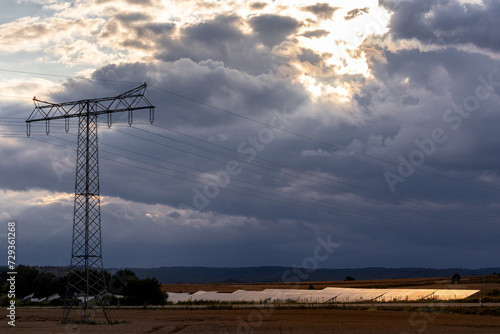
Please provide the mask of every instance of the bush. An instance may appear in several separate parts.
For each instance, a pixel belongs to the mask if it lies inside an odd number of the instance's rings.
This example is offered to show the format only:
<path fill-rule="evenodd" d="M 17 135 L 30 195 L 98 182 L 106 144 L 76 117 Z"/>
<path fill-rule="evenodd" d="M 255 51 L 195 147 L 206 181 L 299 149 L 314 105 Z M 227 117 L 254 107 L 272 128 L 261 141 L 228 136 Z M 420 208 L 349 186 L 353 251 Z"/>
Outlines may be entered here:
<path fill-rule="evenodd" d="M 5 308 L 3 307 L 8 307 L 10 304 L 10 297 L 9 299 L 7 295 L 5 295 L 0 297 L 0 307 Z"/>
<path fill-rule="evenodd" d="M 488 293 L 488 297 L 489 296 L 497 297 L 500 296 L 500 289 L 493 289 L 492 291 Z"/>

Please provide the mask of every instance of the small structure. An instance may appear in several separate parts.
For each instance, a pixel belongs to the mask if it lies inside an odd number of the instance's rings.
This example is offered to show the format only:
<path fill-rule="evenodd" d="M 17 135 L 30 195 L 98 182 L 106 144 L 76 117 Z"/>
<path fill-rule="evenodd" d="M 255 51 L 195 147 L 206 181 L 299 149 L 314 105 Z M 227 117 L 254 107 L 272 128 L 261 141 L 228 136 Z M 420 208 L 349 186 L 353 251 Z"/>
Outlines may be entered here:
<path fill-rule="evenodd" d="M 48 297 L 47 296 L 47 301 L 49 302 L 55 299 L 57 299 L 61 297 L 61 296 L 57 293 L 52 295 Z"/>
<path fill-rule="evenodd" d="M 22 302 L 30 302 L 32 299 L 34 295 L 34 293 L 32 293 L 24 297 L 21 301 Z"/>

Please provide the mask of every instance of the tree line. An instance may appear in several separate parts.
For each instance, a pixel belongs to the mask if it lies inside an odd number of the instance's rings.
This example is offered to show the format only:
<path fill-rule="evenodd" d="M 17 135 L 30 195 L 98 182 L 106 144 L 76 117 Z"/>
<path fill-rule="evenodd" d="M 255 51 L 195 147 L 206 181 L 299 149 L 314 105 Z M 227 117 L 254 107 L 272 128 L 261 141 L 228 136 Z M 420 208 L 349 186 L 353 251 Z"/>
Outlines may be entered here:
<path fill-rule="evenodd" d="M 111 304 L 128 305 L 132 306 L 139 305 L 162 305 L 166 303 L 168 295 L 161 290 L 161 285 L 156 278 L 151 278 L 139 279 L 135 273 L 128 269 L 124 269 L 112 274 L 104 270 L 105 281 L 107 289 L 113 296 L 111 300 Z M 16 269 L 16 298 L 20 304 L 23 298 L 33 293 L 35 298 L 42 298 L 51 296 L 57 294 L 62 297 L 45 303 L 52 305 L 61 305 L 64 301 L 68 279 L 68 275 L 58 277 L 54 274 L 49 272 L 41 272 L 37 269 L 33 267 L 23 265 L 19 265 Z M 0 275 L 1 298 L 0 303 L 2 307 L 7 305 L 10 301 L 7 297 L 8 290 L 7 271 L 2 271 Z"/>

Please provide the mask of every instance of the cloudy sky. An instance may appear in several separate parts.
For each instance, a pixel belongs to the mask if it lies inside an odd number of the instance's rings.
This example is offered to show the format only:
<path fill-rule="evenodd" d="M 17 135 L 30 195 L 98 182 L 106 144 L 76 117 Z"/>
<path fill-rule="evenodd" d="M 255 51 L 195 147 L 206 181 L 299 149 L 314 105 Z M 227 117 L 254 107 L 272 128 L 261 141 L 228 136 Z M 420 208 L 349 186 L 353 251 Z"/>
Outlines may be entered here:
<path fill-rule="evenodd" d="M 128 127 L 126 114 L 115 114 L 109 130 L 103 117 L 99 123 L 101 210 L 104 266 L 108 267 L 314 265 L 325 268 L 378 266 L 395 267 L 498 267 L 499 242 L 500 148 L 500 4 L 493 0 L 359 0 L 320 2 L 315 1 L 83 0 L 2 0 L 0 19 L 0 190 L 1 244 L 6 245 L 7 221 L 17 221 L 17 262 L 32 265 L 70 265 L 77 130 L 76 118 L 66 134 L 63 123 L 52 121 L 50 135 L 45 135 L 45 124 L 33 123 L 32 135 L 27 139 L 24 122 L 33 110 L 32 96 L 46 101 L 61 102 L 116 95 L 148 82 L 146 96 L 156 108 L 153 126 L 146 112 L 135 112 L 133 127 Z M 317 247 L 326 243 L 334 251 L 317 255 Z"/>

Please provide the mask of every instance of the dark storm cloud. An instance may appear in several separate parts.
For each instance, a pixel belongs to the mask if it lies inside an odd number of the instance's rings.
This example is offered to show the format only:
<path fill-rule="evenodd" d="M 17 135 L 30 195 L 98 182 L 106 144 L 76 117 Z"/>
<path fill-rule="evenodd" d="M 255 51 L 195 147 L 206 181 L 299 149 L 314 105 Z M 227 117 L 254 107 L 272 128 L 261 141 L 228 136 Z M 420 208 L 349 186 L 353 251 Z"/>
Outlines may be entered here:
<path fill-rule="evenodd" d="M 402 103 L 405 105 L 417 105 L 419 103 L 420 99 L 416 97 L 414 97 L 410 95 L 403 97 Z"/>
<path fill-rule="evenodd" d="M 498 28 L 498 18 L 500 11 L 500 2 L 492 0 L 486 0 L 481 4 L 462 4 L 455 0 L 442 0 L 438 1 L 428 0 L 421 1 L 383 1 L 382 5 L 394 12 L 390 24 L 391 32 L 397 39 L 410 39 L 414 38 L 428 44 L 445 45 L 464 45 L 471 44 L 481 48 L 496 51 L 500 51 L 500 37 L 497 32 Z"/>
<path fill-rule="evenodd" d="M 368 14 L 370 10 L 369 7 L 364 7 L 366 8 L 361 8 L 350 10 L 352 11 L 347 12 L 347 15 L 345 16 L 344 17 L 345 20 L 350 20 L 355 18 L 364 14 Z"/>
<path fill-rule="evenodd" d="M 242 37 L 242 34 L 238 28 L 238 27 L 241 22 L 239 17 L 231 15 L 229 16 L 218 16 L 216 20 L 195 24 L 184 29 L 183 33 L 190 39 L 198 42 L 202 42 L 209 44 L 222 41 L 227 43 L 236 42 Z"/>
<path fill-rule="evenodd" d="M 498 61 L 485 55 L 470 53 L 452 48 L 444 50 L 423 52 L 417 49 L 409 50 L 403 50 L 396 52 L 385 52 L 385 58 L 388 64 L 374 63 L 372 67 L 378 77 L 388 81 L 403 79 L 408 77 L 411 82 L 411 88 L 433 89 L 434 95 L 441 95 L 451 92 L 457 101 L 466 96 L 472 91 L 478 83 L 478 76 L 487 74 L 498 71 L 499 65 Z M 439 82 L 434 81 L 440 77 L 437 74 L 440 69 L 446 70 L 442 74 L 450 77 L 451 81 L 444 87 L 439 87 Z M 442 79 L 446 79 L 443 75 Z"/>
<path fill-rule="evenodd" d="M 34 188 L 47 189 L 51 189 L 57 191 L 66 191 L 72 182 L 60 182 L 57 177 L 56 170 L 58 166 L 58 162 L 66 162 L 64 157 L 69 156 L 65 150 L 50 146 L 44 146 L 42 142 L 25 137 L 18 140 L 17 145 L 5 145 L 0 148 L 0 155 L 9 157 L 9 159 L 3 159 L 0 163 L 0 167 L 2 171 L 0 175 L 0 180 L 3 189 L 8 189 L 18 191 L 22 191 Z M 45 132 L 39 127 L 34 127 L 33 132 L 37 134 L 42 141 L 47 139 L 39 135 Z M 29 161 L 36 161 L 40 163 L 34 169 L 25 163 Z M 24 175 L 21 180 L 18 173 Z"/>
<path fill-rule="evenodd" d="M 340 7 L 332 7 L 327 3 L 315 3 L 317 4 L 313 5 L 301 7 L 301 10 L 304 11 L 312 13 L 318 17 L 319 19 L 326 20 L 331 19 L 336 11 L 340 9 Z"/>
<path fill-rule="evenodd" d="M 98 36 L 102 41 L 109 40 L 113 43 L 117 43 L 125 48 L 133 48 L 148 51 L 153 51 L 157 49 L 155 45 L 162 43 L 162 39 L 168 39 L 175 31 L 176 27 L 175 23 L 163 22 L 150 22 L 150 16 L 142 13 L 128 13 L 124 14 L 119 14 L 109 19 L 103 26 Z"/>
<path fill-rule="evenodd" d="M 377 99 L 381 92 L 372 94 L 371 120 L 363 125 L 353 126 L 340 121 L 333 126 L 323 125 L 313 117 L 295 120 L 294 130 L 300 133 L 310 133 L 326 142 L 336 143 L 348 147 L 355 138 L 364 146 L 358 150 L 369 152 L 377 149 L 379 154 L 394 159 L 390 152 L 403 153 L 411 149 L 414 138 L 421 138 L 439 122 L 446 104 L 428 109 L 433 103 L 422 104 L 420 116 L 404 106 L 412 106 L 403 103 L 408 90 L 399 83 L 408 76 L 413 84 L 413 88 L 432 91 L 439 96 L 445 96 L 447 92 L 438 90 L 440 82 L 434 82 L 433 73 L 443 65 L 457 84 L 449 87 L 456 100 L 463 99 L 467 92 L 474 90 L 474 73 L 469 73 L 465 78 L 463 71 L 459 71 L 467 62 L 478 61 L 483 67 L 477 69 L 477 73 L 487 72 L 488 67 L 495 65 L 460 52 L 439 52 L 424 54 L 415 52 L 411 54 L 386 54 L 388 64 L 373 65 L 374 73 L 384 84 L 383 89 L 390 90 L 395 97 L 391 107 L 402 112 L 385 117 L 376 116 L 379 109 L 388 108 Z M 95 77 L 131 80 L 152 70 L 162 79 L 153 85 L 195 96 L 199 100 L 265 120 L 265 114 L 273 108 L 280 108 L 283 101 L 291 100 L 297 91 L 282 88 L 279 80 L 275 82 L 266 76 L 253 77 L 237 71 L 225 68 L 222 63 L 207 61 L 196 63 L 186 59 L 166 64 L 162 67 L 152 69 L 140 64 L 106 67 L 96 73 Z M 306 170 L 315 170 L 336 175 L 352 182 L 377 183 L 386 188 L 379 164 L 374 164 L 372 168 L 357 157 L 336 156 L 336 151 L 329 147 L 319 147 L 311 142 L 290 138 L 286 141 L 279 138 L 261 154 L 274 158 L 280 157 L 289 164 L 295 164 Z M 166 94 L 150 89 L 148 93 L 151 101 L 159 107 L 156 115 L 163 115 L 162 110 L 171 111 L 163 116 L 157 116 L 157 121 L 165 120 L 169 126 L 198 134 L 204 137 L 223 132 L 235 145 L 258 130 L 252 130 L 251 124 L 216 111 L 189 104 Z M 262 218 L 275 219 L 281 217 L 306 219 L 308 212 L 298 208 L 291 210 L 262 209 L 257 212 L 252 208 L 259 205 L 260 199 L 235 198 L 226 192 L 210 204 L 210 209 L 222 214 L 258 215 Z M 162 176 L 151 176 L 148 191 L 125 195 L 130 199 L 155 203 L 158 199 L 175 207 L 176 201 L 189 203 L 193 196 L 192 185 L 183 185 L 181 181 L 172 180 L 175 191 L 171 192 L 160 187 Z M 113 178 L 113 195 L 122 196 L 127 193 L 127 186 L 120 183 L 119 172 Z M 434 164 L 445 172 L 454 166 L 452 161 L 441 166 L 449 156 L 436 156 L 427 163 Z M 422 128 L 422 132 L 415 132 L 408 120 L 416 117 L 431 118 Z M 330 152 L 331 156 L 321 156 L 299 159 L 301 152 L 319 149 Z M 206 170 L 216 170 L 224 166 L 196 158 L 191 162 L 198 166 L 205 166 Z M 303 61 L 317 63 L 320 56 L 303 49 Z M 244 179 L 256 183 L 263 181 L 252 174 L 243 174 Z M 173 152 L 173 157 L 180 162 L 186 159 L 181 152 Z M 135 175 L 130 179 L 140 184 L 141 176 Z M 421 186 L 411 190 L 417 195 L 421 195 Z M 424 73 L 420 69 L 425 65 L 434 64 Z M 283 181 L 277 180 L 276 187 L 287 186 Z M 75 87 L 75 92 L 85 92 L 85 87 Z M 460 85 L 464 78 L 472 80 L 466 85 Z M 456 192 L 457 200 L 461 201 L 460 192 Z M 392 145 L 390 139 L 396 135 L 395 140 Z M 380 144 L 374 139 L 380 135 Z M 474 135 L 466 131 L 460 134 Z M 92 95 L 90 90 L 86 95 Z"/>
<path fill-rule="evenodd" d="M 175 61 L 182 58 L 189 58 L 196 62 L 211 59 L 224 62 L 225 66 L 238 69 L 251 74 L 256 74 L 267 73 L 269 69 L 277 63 L 271 54 L 269 50 L 262 49 L 257 47 L 258 39 L 254 36 L 249 36 L 242 33 L 240 27 L 242 18 L 232 15 L 219 15 L 212 20 L 208 20 L 204 22 L 191 25 L 180 28 L 180 39 L 174 38 L 169 32 L 158 34 L 151 38 L 157 44 L 157 50 L 156 57 L 161 60 L 168 61 Z"/>
<path fill-rule="evenodd" d="M 280 110 L 287 104 L 290 112 L 302 102 L 296 98 L 301 95 L 301 88 L 267 75 L 254 76 L 224 67 L 221 62 L 207 61 L 196 63 L 187 59 L 183 59 L 156 67 L 148 66 L 143 64 L 111 65 L 105 67 L 92 74 L 95 79 L 130 81 L 141 80 L 148 81 L 151 86 L 147 93 L 150 100 L 156 107 L 156 124 L 160 124 L 189 133 L 196 133 L 205 139 L 222 134 L 230 139 L 230 147 L 234 150 L 250 135 L 255 135 L 255 124 L 248 124 L 238 118 L 155 89 L 153 86 L 167 89 L 188 96 L 195 97 L 198 102 L 207 103 L 267 122 L 271 117 L 274 110 Z M 168 191 L 161 185 L 163 176 L 152 173 L 148 180 L 154 180 L 150 185 L 143 187 L 143 191 L 135 192 L 125 197 L 141 202 L 170 204 L 175 207 L 182 201 L 190 203 L 193 195 L 191 188 L 196 185 L 173 179 Z M 68 82 L 65 92 L 52 97 L 57 101 L 73 100 L 93 96 L 113 96 L 131 88 L 131 84 L 110 85 L 104 81 L 84 83 Z M 217 157 L 222 163 L 199 158 L 182 152 L 163 147 L 169 153 L 169 160 L 202 167 L 209 172 L 224 168 L 228 158 Z M 127 166 L 113 166 L 115 172 L 108 175 L 107 180 L 112 183 L 108 194 L 121 197 L 128 192 L 128 185 L 121 182 L 121 170 L 126 170 Z M 105 141 L 122 145 L 129 141 L 133 142 L 135 138 L 128 138 L 116 133 L 105 131 L 101 133 Z M 128 177 L 131 183 L 139 183 L 143 176 L 139 174 Z M 221 200 L 219 210 L 226 211 L 229 207 Z M 134 117 L 139 120 L 147 119 L 147 115 L 143 117 L 138 111 Z M 210 152 L 202 152 L 205 156 L 210 157 Z M 115 123 L 121 117 L 116 114 Z M 136 131 L 133 135 L 145 135 Z M 190 146 L 183 150 L 193 150 Z M 109 159 L 114 157 L 105 154 Z M 229 145 L 225 141 L 220 144 Z"/>
<path fill-rule="evenodd" d="M 250 24 L 257 35 L 259 40 L 265 45 L 271 47 L 279 44 L 283 41 L 290 35 L 297 31 L 300 25 L 300 23 L 295 19 L 290 17 L 268 14 L 256 16 L 250 19 Z"/>
<path fill-rule="evenodd" d="M 146 96 L 156 107 L 155 125 L 150 125 L 148 113 L 134 112 L 134 127 L 128 127 L 126 114 L 114 114 L 111 130 L 102 119 L 99 131 L 103 234 L 105 266 L 215 265 L 230 266 L 265 265 L 300 265 L 305 257 L 313 255 L 317 237 L 330 238 L 342 246 L 322 265 L 326 267 L 379 266 L 487 266 L 496 260 L 498 229 L 494 223 L 498 214 L 497 193 L 417 172 L 398 185 L 395 195 L 389 191 L 383 173 L 398 168 L 379 159 L 398 162 L 398 154 L 407 157 L 417 147 L 414 140 L 425 140 L 436 127 L 443 127 L 449 137 L 421 167 L 433 172 L 500 187 L 496 173 L 500 168 L 498 120 L 499 87 L 455 130 L 442 118 L 447 109 L 475 94 L 479 75 L 500 82 L 500 62 L 484 55 L 447 48 L 445 40 L 433 39 L 441 51 L 396 50 L 375 46 L 377 57 L 367 51 L 371 76 L 339 75 L 326 61 L 327 55 L 297 46 L 297 56 L 290 58 L 314 72 L 316 81 L 335 85 L 344 83 L 357 92 L 355 101 L 340 102 L 335 99 L 313 99 L 301 85 L 276 77 L 276 67 L 289 64 L 273 55 L 271 47 L 285 41 L 290 44 L 301 23 L 293 18 L 275 15 L 254 16 L 250 21 L 253 33 L 243 33 L 243 18 L 232 15 L 219 15 L 205 21 L 185 26 L 137 21 L 130 16 L 130 42 L 156 56 L 155 64 L 136 63 L 105 65 L 91 75 L 98 81 L 69 80 L 47 100 L 58 102 L 117 95 L 147 81 Z M 74 186 L 74 152 L 30 139 L 2 142 L 1 159 L 0 183 L 8 190 L 40 189 L 72 193 Z M 3 210 L 27 226 L 35 224 L 29 240 L 31 264 L 47 264 L 47 258 L 65 257 L 56 264 L 68 264 L 72 208 L 66 201 L 18 212 L 9 207 Z M 229 160 L 238 158 L 243 170 L 201 210 L 194 210 L 186 221 L 180 203 L 192 206 L 196 190 L 203 192 L 208 181 L 202 177 L 225 169 Z M 405 31 L 419 32 L 398 22 L 398 15 L 420 29 L 426 21 L 411 12 L 412 3 L 416 13 L 439 12 L 437 5 L 424 1 L 390 6 L 395 13 L 388 33 L 396 36 Z M 250 138 L 256 139 L 277 110 L 287 117 L 286 129 L 300 135 L 275 130 L 273 139 L 258 151 L 254 160 L 248 162 Z M 35 138 L 76 148 L 76 122 L 71 122 L 70 134 L 39 135 Z M 57 257 L 35 240 L 45 227 L 53 232 L 57 226 L 67 226 L 48 240 L 57 252 Z M 309 9 L 319 17 L 332 18 L 331 6 L 319 3 Z M 114 18 L 107 29 L 109 36 L 117 36 L 122 23 Z M 19 109 L 11 105 L 5 114 L 12 115 Z M 53 124 L 53 131 L 63 131 L 63 124 Z M 243 142 L 247 155 L 236 153 Z M 243 115 L 237 118 L 216 108 Z M 44 132 L 44 124 L 38 125 L 39 134 Z M 144 46 L 135 37 L 142 35 Z M 243 117 L 259 120 L 260 125 Z M 257 47 L 260 41 L 269 47 Z"/>
<path fill-rule="evenodd" d="M 406 157 L 417 148 L 415 141 L 421 141 L 429 138 L 433 129 L 440 128 L 444 130 L 447 136 L 445 144 L 436 146 L 436 151 L 425 159 L 425 167 L 446 176 L 451 170 L 460 178 L 475 183 L 478 176 L 492 170 L 497 170 L 499 163 L 496 150 L 490 143 L 498 138 L 494 125 L 498 117 L 494 106 L 499 100 L 500 89 L 499 62 L 487 56 L 451 49 L 429 52 L 423 52 L 416 49 L 394 53 L 386 52 L 384 62 L 370 64 L 374 75 L 384 83 L 384 88 L 391 92 L 391 96 L 380 95 L 380 90 L 370 93 L 371 105 L 366 108 L 373 111 L 384 108 L 395 108 L 398 103 L 402 105 L 390 115 L 400 124 L 396 135 L 385 142 L 385 150 L 379 150 L 379 154 L 387 155 L 390 160 L 398 159 L 398 154 Z M 417 196 L 427 196 L 437 201 L 443 198 L 465 203 L 480 202 L 488 202 L 492 200 L 487 192 L 472 187 L 473 195 L 460 191 L 456 184 L 449 184 L 442 188 L 434 184 L 419 184 L 414 181 L 423 177 L 415 175 L 401 187 L 410 190 Z M 468 103 L 473 112 L 464 112 L 464 119 L 458 116 L 455 106 L 463 106 Z M 484 100 L 480 101 L 475 95 L 482 96 L 487 86 L 490 92 Z M 427 193 L 426 188 L 431 189 L 438 188 L 433 192 Z M 456 115 L 456 119 L 451 119 L 452 115 Z M 491 84 L 483 85 L 491 80 Z"/>

